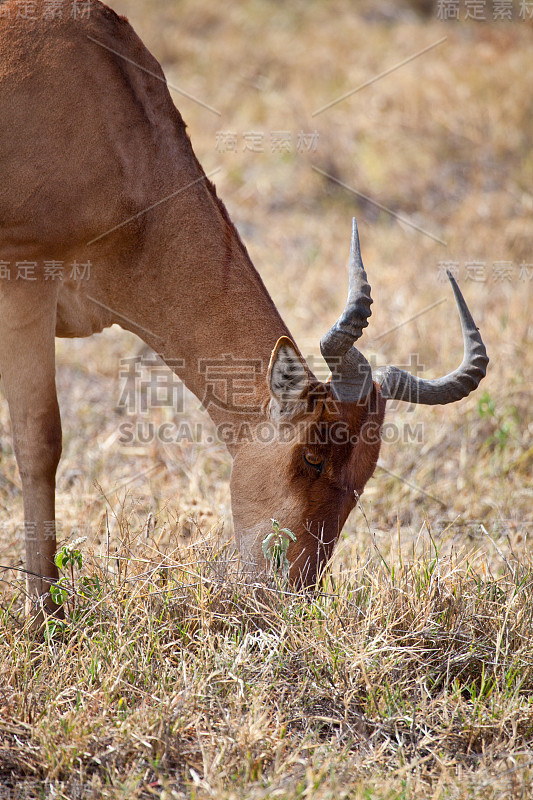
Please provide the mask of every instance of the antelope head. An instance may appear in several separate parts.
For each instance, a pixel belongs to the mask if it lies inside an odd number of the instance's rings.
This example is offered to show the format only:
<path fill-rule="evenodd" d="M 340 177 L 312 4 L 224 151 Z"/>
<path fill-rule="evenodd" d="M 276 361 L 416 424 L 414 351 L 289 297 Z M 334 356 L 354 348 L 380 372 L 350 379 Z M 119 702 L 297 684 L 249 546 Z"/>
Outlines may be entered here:
<path fill-rule="evenodd" d="M 387 399 L 423 404 L 446 404 L 460 400 L 474 390 L 485 375 L 488 361 L 485 347 L 464 299 L 452 275 L 448 273 L 458 310 L 463 334 L 464 357 L 460 366 L 448 375 L 434 380 L 424 380 L 394 366 L 372 369 L 367 359 L 354 345 L 368 324 L 372 298 L 361 256 L 357 225 L 354 218 L 351 243 L 348 298 L 343 313 L 320 341 L 321 352 L 331 371 L 331 377 L 325 384 L 317 380 L 289 336 L 280 337 L 273 350 L 267 375 L 268 400 L 264 411 L 277 432 L 274 440 L 254 441 L 241 445 L 235 454 L 231 482 L 235 531 L 241 553 L 260 569 L 266 567 L 261 544 L 271 529 L 270 516 L 294 533 L 296 540 L 291 542 L 287 554 L 290 565 L 290 580 L 296 585 L 308 586 L 314 584 L 331 555 L 344 523 L 374 471 L 380 451 L 382 425 Z"/>

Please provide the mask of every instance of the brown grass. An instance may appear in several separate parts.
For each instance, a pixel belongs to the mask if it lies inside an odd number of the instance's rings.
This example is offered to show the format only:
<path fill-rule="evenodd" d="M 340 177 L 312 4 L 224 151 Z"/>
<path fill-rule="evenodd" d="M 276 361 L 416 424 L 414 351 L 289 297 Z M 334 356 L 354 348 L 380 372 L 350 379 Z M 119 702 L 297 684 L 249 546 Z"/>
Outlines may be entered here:
<path fill-rule="evenodd" d="M 77 595 L 71 595 L 68 624 L 38 644 L 6 609 L 0 622 L 3 646 L 2 675 L 4 720 L 0 728 L 3 791 L 9 796 L 118 797 L 316 798 L 435 797 L 515 798 L 530 780 L 533 764 L 532 572 L 530 563 L 508 563 L 507 574 L 497 577 L 460 556 L 442 557 L 431 545 L 413 561 L 389 560 L 376 550 L 354 564 L 349 575 L 327 581 L 320 593 L 308 597 L 289 591 L 273 579 L 264 586 L 246 581 L 213 539 L 186 551 L 176 546 L 155 557 L 153 544 L 129 540 L 127 515 L 120 516 L 124 545 L 109 559 L 93 552 L 85 557 L 85 571 L 93 583 L 76 579 Z"/>
<path fill-rule="evenodd" d="M 390 410 L 388 420 L 397 440 L 383 445 L 381 464 L 343 533 L 323 595 L 309 599 L 275 589 L 254 590 L 236 577 L 223 543 L 231 538 L 227 456 L 221 448 L 195 443 L 118 446 L 119 359 L 140 353 L 139 339 L 115 329 L 87 340 L 58 342 L 58 382 L 64 430 L 64 453 L 58 476 L 58 514 L 64 539 L 88 535 L 82 575 L 100 578 L 100 594 L 79 600 L 66 631 L 39 645 L 22 624 L 20 576 L 4 571 L 0 697 L 0 797 L 74 797 L 361 798 L 528 797 L 532 763 L 531 568 L 526 540 L 531 524 L 533 449 L 530 407 L 532 360 L 530 311 L 533 281 L 519 279 L 520 264 L 533 264 L 533 202 L 531 24 L 519 19 L 517 3 L 512 23 L 443 22 L 406 4 L 327 2 L 281 4 L 250 0 L 225 7 L 186 0 L 178 5 L 134 0 L 116 3 L 163 65 L 169 81 L 222 111 L 219 117 L 175 93 L 205 171 L 221 166 L 216 185 L 302 351 L 318 361 L 318 340 L 344 305 L 350 217 L 358 217 L 363 253 L 375 300 L 372 322 L 360 345 L 380 362 L 404 363 L 415 352 L 432 376 L 454 368 L 460 357 L 459 331 L 449 288 L 438 280 L 440 261 L 458 262 L 460 282 L 490 351 L 489 374 L 476 394 L 452 407 Z M 0 564 L 22 564 L 22 506 L 6 405 L 0 407 L 2 444 Z M 311 112 L 445 36 L 446 42 L 314 118 Z M 323 176 L 313 165 L 447 243 L 442 245 Z M 281 129 L 293 133 L 292 149 L 286 155 L 270 151 L 270 134 Z M 243 135 L 252 130 L 264 133 L 264 153 L 243 152 Z M 316 153 L 296 152 L 296 135 L 318 130 Z M 238 153 L 217 151 L 219 131 L 237 134 Z M 195 398 L 188 396 L 182 418 L 207 424 Z M 485 282 L 467 280 L 466 263 L 485 262 Z M 493 280 L 494 262 L 512 262 L 512 280 Z M 387 332 L 443 297 L 447 301 L 393 332 Z M 164 407 L 149 414 L 155 424 L 175 417 Z M 408 436 L 417 424 L 420 441 Z"/>

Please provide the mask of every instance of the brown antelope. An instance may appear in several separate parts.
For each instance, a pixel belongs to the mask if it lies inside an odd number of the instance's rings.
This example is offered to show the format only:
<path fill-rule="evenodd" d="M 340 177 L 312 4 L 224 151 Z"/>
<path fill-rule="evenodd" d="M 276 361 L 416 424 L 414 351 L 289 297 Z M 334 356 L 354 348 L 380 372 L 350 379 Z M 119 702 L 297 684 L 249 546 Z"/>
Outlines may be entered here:
<path fill-rule="evenodd" d="M 84 19 L 73 19 L 65 2 L 62 16 L 36 12 L 34 19 L 17 16 L 18 3 L 7 0 L 0 21 L 0 114 L 2 122 L 0 204 L 0 366 L 11 417 L 14 445 L 23 491 L 29 598 L 54 611 L 48 587 L 55 578 L 55 475 L 61 451 L 61 425 L 55 385 L 54 337 L 86 337 L 116 323 L 140 336 L 179 376 L 200 400 L 206 396 L 206 374 L 198 364 L 231 356 L 235 364 L 259 364 L 243 402 L 210 403 L 209 413 L 219 429 L 238 431 L 246 423 L 247 437 L 225 436 L 233 460 L 231 495 L 236 540 L 242 554 L 261 568 L 265 566 L 261 545 L 274 517 L 296 534 L 287 552 L 291 580 L 298 585 L 312 585 L 331 553 L 346 519 L 376 467 L 386 400 L 392 398 L 426 404 L 444 404 L 465 398 L 483 378 L 489 358 L 456 282 L 450 277 L 462 325 L 465 355 L 461 367 L 439 380 L 422 380 L 392 366 L 374 371 L 355 345 L 368 323 L 371 300 L 354 220 L 351 250 L 348 299 L 342 315 L 321 340 L 321 351 L 333 374 L 329 383 L 318 382 L 297 349 L 224 207 L 195 156 L 183 122 L 170 97 L 160 65 L 147 50 L 126 20 L 95 0 Z M 79 267 L 58 277 L 54 270 L 60 263 Z M 277 434 L 271 437 L 255 435 L 267 422 Z M 80 267 L 90 262 L 90 275 L 81 276 Z"/>

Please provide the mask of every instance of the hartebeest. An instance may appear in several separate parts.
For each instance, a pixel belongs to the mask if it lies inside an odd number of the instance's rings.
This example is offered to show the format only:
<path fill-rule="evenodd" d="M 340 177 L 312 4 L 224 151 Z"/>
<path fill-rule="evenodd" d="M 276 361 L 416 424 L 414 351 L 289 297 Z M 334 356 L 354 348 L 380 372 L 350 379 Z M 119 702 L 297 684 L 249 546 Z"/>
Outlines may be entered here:
<path fill-rule="evenodd" d="M 49 584 L 56 579 L 54 510 L 55 476 L 61 450 L 61 425 L 55 385 L 54 337 L 86 337 L 115 323 L 139 335 L 180 377 L 199 398 L 205 398 L 206 374 L 198 364 L 230 356 L 235 364 L 259 363 L 244 402 L 214 403 L 208 407 L 213 421 L 223 428 L 233 462 L 231 493 L 236 540 L 242 553 L 262 567 L 261 543 L 275 516 L 297 536 L 289 548 L 290 576 L 295 583 L 312 584 L 377 463 L 386 398 L 394 398 L 416 403 L 441 404 L 460 400 L 479 385 L 488 361 L 483 343 L 455 281 L 451 279 L 462 325 L 465 354 L 461 367 L 442 379 L 422 380 L 391 366 L 373 373 L 367 359 L 353 346 L 367 324 L 372 300 L 361 258 L 357 228 L 353 227 L 348 298 L 343 314 L 321 340 L 321 351 L 333 374 L 325 385 L 315 378 L 293 342 L 224 207 L 195 156 L 183 122 L 170 97 L 161 67 L 125 19 L 95 0 L 83 19 L 74 19 L 65 1 L 62 15 L 37 8 L 32 17 L 21 18 L 16 1 L 2 4 L 0 24 L 0 112 L 2 123 L 0 201 L 0 366 L 11 416 L 14 446 L 23 489 L 29 595 L 53 610 Z M 247 437 L 227 436 L 228 427 L 237 432 L 246 421 Z M 264 436 L 266 421 L 281 435 Z M 82 274 L 81 266 L 91 262 L 90 276 Z M 59 276 L 57 265 L 74 265 Z"/>

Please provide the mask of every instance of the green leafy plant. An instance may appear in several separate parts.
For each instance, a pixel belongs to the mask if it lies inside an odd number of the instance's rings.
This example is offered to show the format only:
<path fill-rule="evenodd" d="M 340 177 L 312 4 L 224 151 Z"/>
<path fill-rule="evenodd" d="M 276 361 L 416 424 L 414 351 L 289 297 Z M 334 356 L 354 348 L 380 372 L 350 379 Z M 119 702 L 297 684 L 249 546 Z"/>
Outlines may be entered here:
<path fill-rule="evenodd" d="M 64 570 L 68 568 L 70 573 L 70 580 L 66 575 L 62 575 L 57 582 L 50 587 L 50 591 L 53 601 L 58 605 L 62 605 L 68 603 L 70 597 L 75 597 L 75 584 L 74 571 L 75 567 L 81 569 L 83 562 L 83 557 L 80 546 L 88 537 L 79 537 L 70 543 L 63 545 L 55 554 L 54 561 L 59 570 Z"/>
<path fill-rule="evenodd" d="M 68 601 L 69 597 L 69 584 L 67 576 L 61 576 L 57 582 L 51 585 L 50 592 L 52 599 L 57 606 L 62 605 Z"/>
<path fill-rule="evenodd" d="M 281 528 L 278 520 L 272 519 L 272 526 L 273 530 L 263 539 L 262 546 L 263 554 L 265 558 L 269 563 L 273 572 L 282 576 L 285 580 L 288 579 L 290 564 L 287 557 L 287 552 L 291 541 L 296 542 L 296 535 L 288 528 Z"/>

